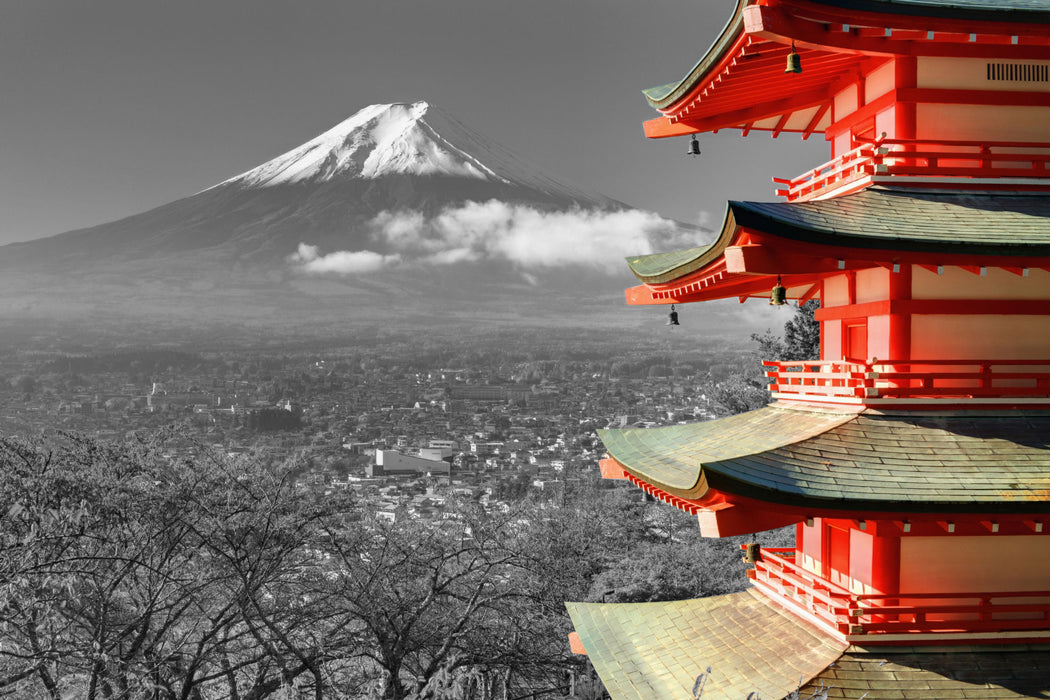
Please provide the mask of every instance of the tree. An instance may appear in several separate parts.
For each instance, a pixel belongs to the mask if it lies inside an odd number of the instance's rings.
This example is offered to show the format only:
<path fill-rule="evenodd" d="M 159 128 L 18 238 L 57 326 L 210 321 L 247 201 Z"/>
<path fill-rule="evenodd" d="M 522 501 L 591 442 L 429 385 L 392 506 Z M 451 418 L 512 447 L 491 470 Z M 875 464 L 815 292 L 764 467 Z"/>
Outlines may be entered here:
<path fill-rule="evenodd" d="M 815 318 L 815 311 L 820 307 L 819 302 L 812 300 L 794 308 L 792 317 L 785 323 L 783 337 L 777 337 L 769 331 L 762 335 L 752 334 L 752 339 L 759 344 L 759 349 L 762 359 L 783 361 L 816 360 L 820 358 L 820 323 Z"/>
<path fill-rule="evenodd" d="M 769 403 L 768 383 L 763 372 L 762 360 L 789 361 L 820 359 L 820 325 L 813 315 L 820 304 L 812 300 L 794 308 L 792 317 L 785 323 L 783 336 L 777 336 L 768 330 L 763 334 L 752 334 L 751 339 L 758 344 L 757 354 L 747 371 L 735 374 L 706 388 L 706 393 L 714 403 L 717 411 L 723 415 L 732 415 L 757 409 Z"/>
<path fill-rule="evenodd" d="M 290 488 L 284 473 L 265 469 L 254 461 L 232 462 L 202 452 L 200 462 L 171 461 L 154 444 L 107 444 L 68 435 L 60 445 L 0 439 L 0 509 L 9 516 L 0 541 L 0 568 L 4 583 L 0 596 L 0 689 L 23 696 L 192 699 L 215 695 L 243 699 L 267 697 L 306 673 L 319 689 L 317 656 L 303 652 L 306 627 L 316 618 L 315 611 L 294 588 L 297 575 L 311 558 L 313 506 Z"/>

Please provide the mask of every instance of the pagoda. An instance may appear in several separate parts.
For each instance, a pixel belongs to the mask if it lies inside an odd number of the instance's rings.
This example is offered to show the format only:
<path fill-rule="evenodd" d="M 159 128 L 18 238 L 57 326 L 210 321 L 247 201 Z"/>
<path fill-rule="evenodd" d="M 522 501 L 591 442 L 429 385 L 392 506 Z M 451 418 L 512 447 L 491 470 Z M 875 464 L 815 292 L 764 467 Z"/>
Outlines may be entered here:
<path fill-rule="evenodd" d="M 731 201 L 714 244 L 627 259 L 640 284 L 625 292 L 631 305 L 670 305 L 721 299 L 820 302 L 821 353 L 815 362 L 765 362 L 773 403 L 752 412 L 707 422 L 650 429 L 604 430 L 603 477 L 628 481 L 665 503 L 697 516 L 702 535 L 720 538 L 794 525 L 797 543 L 790 549 L 747 548 L 749 590 L 709 599 L 633 605 L 569 603 L 575 651 L 586 653 L 613 700 L 713 698 L 962 698 L 1050 697 L 1050 0 L 740 0 L 719 38 L 683 80 L 644 91 L 657 116 L 643 125 L 647 136 L 660 139 L 721 130 L 825 138 L 831 160 L 792 179 L 773 178 L 779 202 Z"/>

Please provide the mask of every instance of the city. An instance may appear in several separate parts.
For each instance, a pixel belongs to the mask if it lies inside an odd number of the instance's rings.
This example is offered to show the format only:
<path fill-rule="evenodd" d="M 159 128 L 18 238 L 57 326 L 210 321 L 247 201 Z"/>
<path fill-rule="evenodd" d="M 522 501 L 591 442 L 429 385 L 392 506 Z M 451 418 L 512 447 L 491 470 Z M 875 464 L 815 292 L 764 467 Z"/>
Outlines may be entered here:
<path fill-rule="evenodd" d="M 409 338 L 375 347 L 262 354 L 228 351 L 141 350 L 82 355 L 37 350 L 8 354 L 0 365 L 0 430 L 9 435 L 36 435 L 69 431 L 116 442 L 170 427 L 179 433 L 167 449 L 191 451 L 203 446 L 231 455 L 252 454 L 272 463 L 294 463 L 302 485 L 325 492 L 346 488 L 367 495 L 386 513 L 430 513 L 448 491 L 469 495 L 487 504 L 519 501 L 528 491 L 552 493 L 575 481 L 597 479 L 601 449 L 594 431 L 599 428 L 667 425 L 706 419 L 727 411 L 715 398 L 719 384 L 759 370 L 754 347 L 708 349 L 685 355 L 653 355 L 644 342 L 618 348 L 614 357 L 586 340 L 563 338 L 540 351 L 506 350 L 528 345 L 470 339 L 425 352 Z"/>

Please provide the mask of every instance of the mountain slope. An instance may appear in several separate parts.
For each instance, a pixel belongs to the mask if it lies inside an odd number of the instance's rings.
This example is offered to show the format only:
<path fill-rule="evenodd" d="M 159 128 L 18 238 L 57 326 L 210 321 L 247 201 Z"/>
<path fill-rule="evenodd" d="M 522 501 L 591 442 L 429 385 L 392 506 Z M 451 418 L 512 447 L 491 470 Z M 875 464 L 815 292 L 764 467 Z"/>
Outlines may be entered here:
<path fill-rule="evenodd" d="M 208 259 L 278 265 L 304 240 L 328 249 L 360 249 L 367 246 L 367 222 L 383 211 L 413 210 L 429 216 L 462 202 L 496 200 L 525 204 L 546 211 L 570 208 L 621 209 L 623 204 L 573 188 L 520 164 L 516 157 L 423 101 L 410 104 L 371 105 L 317 137 L 255 168 L 188 197 L 118 221 L 1 248 L 3 265 L 38 265 L 55 270 L 68 267 L 207 253 Z"/>
<path fill-rule="evenodd" d="M 520 162 L 513 154 L 424 102 L 369 106 L 324 133 L 260 165 L 185 198 L 114 222 L 0 248 L 0 317 L 7 313 L 70 319 L 146 316 L 242 323 L 328 324 L 357 319 L 416 318 L 429 323 L 453 315 L 510 322 L 524 316 L 572 325 L 580 316 L 591 322 L 622 306 L 622 288 L 631 283 L 623 256 L 693 246 L 699 231 L 562 183 Z"/>

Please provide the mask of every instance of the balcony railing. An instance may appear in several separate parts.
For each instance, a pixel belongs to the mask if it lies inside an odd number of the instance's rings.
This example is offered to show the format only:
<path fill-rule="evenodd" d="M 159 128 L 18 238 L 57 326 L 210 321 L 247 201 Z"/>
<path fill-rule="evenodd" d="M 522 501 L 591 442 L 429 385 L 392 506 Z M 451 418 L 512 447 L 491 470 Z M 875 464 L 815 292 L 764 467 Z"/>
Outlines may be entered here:
<path fill-rule="evenodd" d="M 946 399 L 970 403 L 991 400 L 998 402 L 1008 398 L 1023 403 L 1043 403 L 1050 399 L 1050 360 L 972 360 L 940 359 L 936 360 L 889 360 L 795 361 L 791 362 L 763 361 L 773 396 L 778 399 L 843 403 L 886 403 Z"/>
<path fill-rule="evenodd" d="M 1024 630 L 1050 631 L 1050 591 L 1010 592 L 982 592 L 857 594 L 816 575 L 795 563 L 795 550 L 788 548 L 763 548 L 754 569 L 748 570 L 748 576 L 760 590 L 780 600 L 791 609 L 811 617 L 856 642 L 861 635 L 870 643 L 878 643 L 878 635 L 927 633 L 946 634 L 968 632 L 1000 632 Z"/>
<path fill-rule="evenodd" d="M 858 143 L 857 147 L 820 166 L 791 179 L 773 178 L 774 183 L 787 186 L 775 192 L 791 201 L 811 199 L 852 185 L 859 186 L 872 182 L 886 183 L 898 178 L 903 183 L 921 178 L 938 182 L 971 179 L 1013 178 L 1026 179 L 1050 179 L 1050 142 L 982 142 L 947 140 L 913 140 L 881 138 Z"/>

